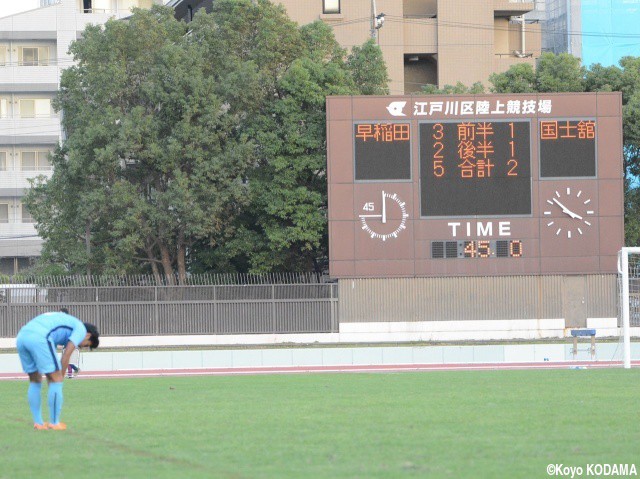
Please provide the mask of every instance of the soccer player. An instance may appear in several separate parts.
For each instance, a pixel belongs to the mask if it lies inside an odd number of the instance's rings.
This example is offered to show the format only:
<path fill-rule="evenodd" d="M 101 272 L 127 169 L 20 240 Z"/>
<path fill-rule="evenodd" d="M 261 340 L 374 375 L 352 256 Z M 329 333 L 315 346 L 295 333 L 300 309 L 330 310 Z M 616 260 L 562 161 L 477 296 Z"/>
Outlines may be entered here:
<path fill-rule="evenodd" d="M 64 374 L 68 367 L 72 353 L 75 348 L 88 347 L 93 350 L 99 346 L 99 332 L 94 325 L 82 322 L 70 314 L 61 311 L 44 313 L 34 318 L 21 328 L 16 338 L 17 348 L 24 372 L 29 375 L 28 400 L 34 421 L 34 429 L 39 430 L 47 429 L 60 430 L 66 430 L 66 425 L 60 421 L 63 399 L 63 394 L 62 390 Z M 46 375 L 48 383 L 48 402 L 50 417 L 50 423 L 45 423 L 42 418 L 41 405 L 42 374 Z M 65 347 L 61 360 L 58 359 L 55 348 L 60 345 Z"/>

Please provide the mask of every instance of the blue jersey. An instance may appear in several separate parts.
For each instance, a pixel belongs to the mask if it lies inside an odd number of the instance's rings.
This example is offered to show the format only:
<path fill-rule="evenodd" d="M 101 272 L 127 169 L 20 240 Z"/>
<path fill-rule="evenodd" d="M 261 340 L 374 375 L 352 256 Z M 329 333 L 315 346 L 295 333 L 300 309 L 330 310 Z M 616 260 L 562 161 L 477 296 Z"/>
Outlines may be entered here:
<path fill-rule="evenodd" d="M 68 314 L 61 312 L 49 312 L 40 315 L 34 318 L 21 328 L 20 333 L 24 333 L 30 336 L 41 336 L 56 345 L 66 346 L 69 340 L 77 347 L 85 338 L 87 331 L 83 323 L 78 319 Z"/>

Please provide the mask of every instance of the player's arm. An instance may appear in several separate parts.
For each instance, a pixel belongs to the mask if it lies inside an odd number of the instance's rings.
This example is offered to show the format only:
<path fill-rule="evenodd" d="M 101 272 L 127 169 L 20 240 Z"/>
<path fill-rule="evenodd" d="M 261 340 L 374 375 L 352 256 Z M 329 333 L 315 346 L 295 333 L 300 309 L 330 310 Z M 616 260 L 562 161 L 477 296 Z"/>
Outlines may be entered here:
<path fill-rule="evenodd" d="M 63 377 L 66 372 L 68 368 L 73 351 L 76 349 L 75 345 L 72 341 L 68 341 L 64 349 L 61 360 L 62 369 Z"/>

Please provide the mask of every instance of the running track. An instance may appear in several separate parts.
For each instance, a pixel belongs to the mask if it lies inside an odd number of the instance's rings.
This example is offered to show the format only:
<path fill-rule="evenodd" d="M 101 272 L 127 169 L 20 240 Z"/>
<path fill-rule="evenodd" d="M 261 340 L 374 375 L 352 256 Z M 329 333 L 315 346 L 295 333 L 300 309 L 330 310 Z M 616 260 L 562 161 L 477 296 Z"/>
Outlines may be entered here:
<path fill-rule="evenodd" d="M 581 369 L 622 368 L 622 361 L 568 361 L 566 362 L 536 362 L 484 363 L 423 364 L 393 365 L 363 365 L 323 366 L 228 368 L 172 369 L 155 369 L 104 371 L 84 371 L 77 377 L 82 379 L 115 378 L 156 377 L 165 376 L 169 377 L 186 376 L 217 376 L 283 374 L 330 373 L 371 373 L 425 371 L 462 371 L 485 370 L 518 370 L 541 369 Z M 26 375 L 21 373 L 0 373 L 0 380 L 6 380 L 27 379 Z M 632 361 L 632 367 L 640 367 L 640 361 Z"/>

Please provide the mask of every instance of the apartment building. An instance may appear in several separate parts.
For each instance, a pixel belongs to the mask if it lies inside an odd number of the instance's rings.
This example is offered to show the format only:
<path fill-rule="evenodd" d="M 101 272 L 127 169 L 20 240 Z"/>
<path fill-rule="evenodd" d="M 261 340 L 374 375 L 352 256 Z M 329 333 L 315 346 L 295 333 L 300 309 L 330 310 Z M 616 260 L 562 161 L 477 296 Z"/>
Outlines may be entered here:
<path fill-rule="evenodd" d="M 584 66 L 589 66 L 595 63 L 599 63 L 605 66 L 617 65 L 620 59 L 625 56 L 640 56 L 640 34 L 638 28 L 640 21 L 640 0 L 591 0 L 587 1 L 575 0 L 546 0 L 546 22 L 542 38 L 544 50 L 556 53 L 569 53 L 581 59 Z"/>
<path fill-rule="evenodd" d="M 101 24 L 112 18 L 122 18 L 130 15 L 132 7 L 149 8 L 154 3 L 163 3 L 159 0 L 41 0 L 39 8 L 0 19 L 0 273 L 12 274 L 29 265 L 34 258 L 40 255 L 42 240 L 38 237 L 32 217 L 21 201 L 29 185 L 29 179 L 41 175 L 49 177 L 52 173 L 49 155 L 62 138 L 60 115 L 53 110 L 52 101 L 58 89 L 61 72 L 73 62 L 68 52 L 70 44 L 79 37 L 87 24 Z"/>
<path fill-rule="evenodd" d="M 535 10 L 536 2 L 516 0 L 273 0 L 284 6 L 292 19 L 300 24 L 321 20 L 330 25 L 339 43 L 347 49 L 361 44 L 373 36 L 381 47 L 391 80 L 390 94 L 402 94 L 420 91 L 424 84 L 435 84 L 442 86 L 460 81 L 469 86 L 478 81 L 487 84 L 490 73 L 506 71 L 513 64 L 534 62 L 541 52 L 541 30 L 539 21 L 527 19 Z M 176 17 L 188 21 L 202 8 L 210 9 L 214 0 L 173 0 L 167 4 L 175 7 Z"/>

